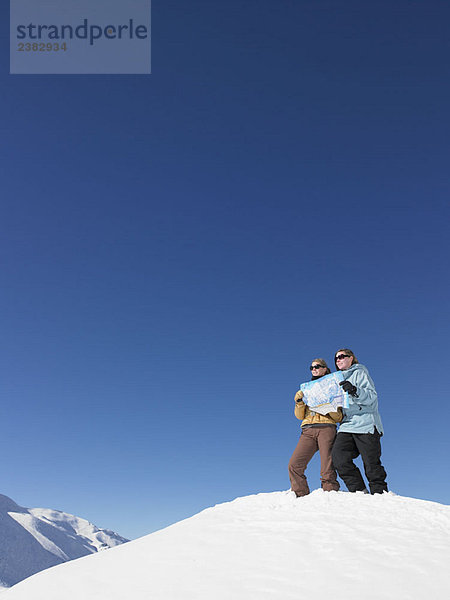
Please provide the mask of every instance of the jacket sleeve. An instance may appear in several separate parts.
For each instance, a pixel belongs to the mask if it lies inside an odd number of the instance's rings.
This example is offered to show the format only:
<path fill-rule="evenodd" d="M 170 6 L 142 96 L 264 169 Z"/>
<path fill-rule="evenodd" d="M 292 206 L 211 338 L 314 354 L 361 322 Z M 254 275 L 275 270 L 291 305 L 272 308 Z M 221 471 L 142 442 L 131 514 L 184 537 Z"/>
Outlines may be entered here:
<path fill-rule="evenodd" d="M 373 381 L 366 371 L 362 370 L 358 370 L 350 376 L 349 380 L 357 389 L 357 397 L 351 397 L 350 401 L 355 404 L 368 407 L 377 403 L 377 393 Z"/>
<path fill-rule="evenodd" d="M 302 420 L 305 418 L 306 406 L 302 401 L 298 402 L 295 402 L 295 406 L 294 413 L 296 418 L 300 420 Z"/>
<path fill-rule="evenodd" d="M 327 413 L 326 417 L 327 416 L 330 417 L 335 423 L 339 423 L 342 421 L 343 417 L 343 413 L 341 407 L 340 409 L 339 407 L 337 412 L 333 412 Z"/>

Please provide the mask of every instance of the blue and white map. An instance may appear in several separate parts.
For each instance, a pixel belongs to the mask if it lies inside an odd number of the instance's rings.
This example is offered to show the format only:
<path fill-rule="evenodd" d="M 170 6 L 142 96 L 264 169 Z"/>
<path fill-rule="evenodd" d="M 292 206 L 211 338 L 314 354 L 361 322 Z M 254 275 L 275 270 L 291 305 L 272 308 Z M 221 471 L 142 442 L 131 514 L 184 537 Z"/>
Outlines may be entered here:
<path fill-rule="evenodd" d="M 339 384 L 345 378 L 340 370 L 324 376 L 319 379 L 300 384 L 300 389 L 303 393 L 303 401 L 313 411 L 324 415 L 330 412 L 336 412 L 339 407 L 348 408 L 348 395 Z"/>

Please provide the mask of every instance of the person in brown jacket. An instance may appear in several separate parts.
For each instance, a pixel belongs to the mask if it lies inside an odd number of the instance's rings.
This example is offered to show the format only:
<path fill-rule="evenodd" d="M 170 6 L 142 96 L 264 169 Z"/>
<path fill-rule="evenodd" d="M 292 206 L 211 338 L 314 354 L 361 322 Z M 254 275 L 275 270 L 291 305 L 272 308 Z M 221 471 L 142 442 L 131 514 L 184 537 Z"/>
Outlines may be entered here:
<path fill-rule="evenodd" d="M 321 464 L 321 486 L 324 491 L 335 491 L 339 490 L 336 472 L 333 466 L 331 453 L 336 434 L 336 424 L 342 420 L 343 416 L 342 411 L 339 407 L 338 412 L 332 412 L 322 415 L 311 410 L 302 400 L 304 392 L 298 391 L 295 396 L 295 417 L 301 421 L 302 432 L 298 443 L 289 462 L 288 468 L 291 486 L 297 497 L 304 496 L 310 493 L 306 477 L 304 473 L 309 462 L 318 449 L 320 454 Z M 324 359 L 319 358 L 312 361 L 310 368 L 313 381 L 331 372 Z"/>

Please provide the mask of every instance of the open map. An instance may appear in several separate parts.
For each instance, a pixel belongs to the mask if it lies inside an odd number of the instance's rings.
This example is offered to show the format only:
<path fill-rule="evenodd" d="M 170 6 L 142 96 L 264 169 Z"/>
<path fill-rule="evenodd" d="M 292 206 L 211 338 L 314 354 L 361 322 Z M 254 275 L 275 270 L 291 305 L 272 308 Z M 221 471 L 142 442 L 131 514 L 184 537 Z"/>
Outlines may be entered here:
<path fill-rule="evenodd" d="M 337 371 L 315 380 L 300 384 L 300 390 L 304 393 L 303 401 L 313 411 L 324 415 L 330 412 L 336 412 L 339 407 L 348 408 L 348 394 L 340 387 L 339 383 L 345 379 L 341 371 Z"/>

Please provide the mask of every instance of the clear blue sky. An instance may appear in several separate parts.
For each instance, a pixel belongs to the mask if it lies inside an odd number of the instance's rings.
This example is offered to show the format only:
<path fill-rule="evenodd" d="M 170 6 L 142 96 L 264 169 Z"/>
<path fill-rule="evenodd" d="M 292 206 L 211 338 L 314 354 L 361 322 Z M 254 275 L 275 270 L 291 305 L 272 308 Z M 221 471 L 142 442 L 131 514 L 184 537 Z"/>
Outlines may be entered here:
<path fill-rule="evenodd" d="M 8 10 L 2 6 L 1 109 L 0 301 L 1 491 L 24 506 L 45 506 L 71 512 L 131 538 L 143 535 L 213 505 L 242 495 L 289 488 L 287 463 L 298 439 L 299 425 L 293 415 L 293 394 L 309 375 L 310 359 L 321 355 L 331 362 L 336 348 L 351 347 L 376 381 L 384 424 L 383 455 L 390 488 L 399 494 L 449 503 L 447 406 L 449 353 L 448 284 L 450 45 L 448 3 L 441 1 L 255 1 L 168 0 L 153 4 L 152 76 L 8 76 Z M 319 486 L 317 459 L 308 468 L 311 486 Z"/>

